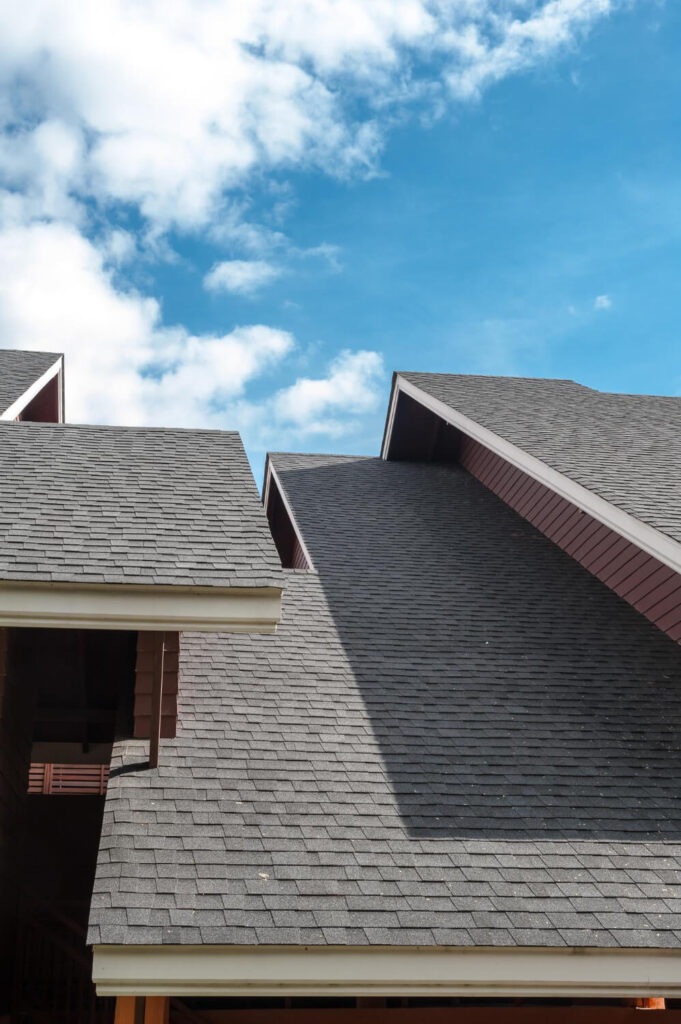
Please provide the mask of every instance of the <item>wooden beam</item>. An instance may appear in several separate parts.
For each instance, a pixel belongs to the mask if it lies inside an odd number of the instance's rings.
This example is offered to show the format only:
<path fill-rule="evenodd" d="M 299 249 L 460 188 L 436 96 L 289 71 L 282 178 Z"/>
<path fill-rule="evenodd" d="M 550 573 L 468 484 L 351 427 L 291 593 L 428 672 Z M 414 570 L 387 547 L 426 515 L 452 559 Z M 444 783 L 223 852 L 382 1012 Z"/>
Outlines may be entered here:
<path fill-rule="evenodd" d="M 145 1009 L 144 1024 L 169 1024 L 169 1017 L 170 1001 L 168 997 L 162 996 L 157 996 L 153 997 L 147 997 L 145 1003 Z"/>
<path fill-rule="evenodd" d="M 149 756 L 149 768 L 158 768 L 161 724 L 163 681 L 165 637 L 165 632 L 155 632 L 154 636 L 152 690 Z"/>
<path fill-rule="evenodd" d="M 666 1010 L 666 1001 L 664 998 L 654 997 L 646 997 L 634 1000 L 634 1004 L 637 1008 L 645 1010 Z"/>
<path fill-rule="evenodd" d="M 134 996 L 117 996 L 116 1003 L 114 1024 L 136 1024 L 137 1020 L 137 1011 L 140 1000 Z"/>

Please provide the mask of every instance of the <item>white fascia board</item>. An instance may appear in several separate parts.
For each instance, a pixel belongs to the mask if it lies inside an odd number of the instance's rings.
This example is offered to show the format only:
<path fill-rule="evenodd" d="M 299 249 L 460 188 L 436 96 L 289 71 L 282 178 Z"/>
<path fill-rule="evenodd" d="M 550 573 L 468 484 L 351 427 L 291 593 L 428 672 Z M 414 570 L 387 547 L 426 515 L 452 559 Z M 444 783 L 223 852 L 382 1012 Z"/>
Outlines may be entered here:
<path fill-rule="evenodd" d="M 274 482 L 290 520 L 293 529 L 310 569 L 314 569 L 314 567 L 312 559 L 285 492 L 280 480 L 268 455 L 267 461 L 265 481 L 263 491 L 263 508 L 267 511 L 271 487 L 271 483 Z"/>
<path fill-rule="evenodd" d="M 0 420 L 13 421 L 28 405 L 37 394 L 56 376 L 61 372 L 64 358 L 60 356 L 58 360 L 40 377 L 11 405 L 5 411 L 0 414 Z M 63 422 L 63 387 L 59 386 L 59 422 Z"/>
<path fill-rule="evenodd" d="M 677 572 L 681 572 L 681 544 L 604 499 L 550 467 L 540 460 L 437 399 L 427 394 L 409 381 L 398 376 L 393 394 L 384 444 L 381 455 L 386 460 L 389 449 L 399 393 L 408 395 L 451 425 L 457 428 L 560 496 L 573 503 L 597 520 Z"/>
<path fill-rule="evenodd" d="M 99 996 L 144 995 L 225 997 L 234 996 L 356 996 L 579 998 L 674 997 L 681 996 L 681 950 L 552 948 L 366 947 L 221 946 L 217 945 L 157 946 L 95 945 L 92 976 Z"/>
<path fill-rule="evenodd" d="M 274 588 L 149 587 L 145 586 L 52 584 L 2 582 L 0 586 L 0 627 L 81 628 L 124 630 L 182 630 L 261 633 L 274 633 L 281 616 L 281 589 Z"/>

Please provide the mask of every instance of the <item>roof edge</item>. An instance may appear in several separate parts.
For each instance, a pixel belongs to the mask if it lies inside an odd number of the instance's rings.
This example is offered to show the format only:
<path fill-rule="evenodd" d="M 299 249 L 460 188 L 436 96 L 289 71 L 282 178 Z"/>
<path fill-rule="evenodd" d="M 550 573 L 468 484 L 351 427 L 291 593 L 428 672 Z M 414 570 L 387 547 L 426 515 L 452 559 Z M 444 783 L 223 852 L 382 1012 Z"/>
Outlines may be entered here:
<path fill-rule="evenodd" d="M 225 588 L 221 587 L 78 584 L 2 581 L 0 585 L 0 627 L 17 627 L 126 630 L 187 630 L 209 632 L 235 632 L 274 633 L 281 616 L 281 588 Z"/>
<path fill-rule="evenodd" d="M 597 520 L 677 572 L 681 572 L 681 545 L 670 537 L 584 487 L 509 441 L 425 392 L 396 373 L 392 391 L 381 454 L 382 459 L 387 459 L 399 393 L 405 393 L 450 424 L 479 442 L 517 468 L 585 511 Z"/>
<path fill-rule="evenodd" d="M 360 946 L 111 945 L 94 945 L 93 979 L 99 996 L 142 995 L 185 996 L 351 996 L 584 997 L 678 997 L 681 993 L 681 949 L 550 947 Z"/>
<path fill-rule="evenodd" d="M 52 365 L 39 377 L 6 409 L 0 413 L 0 420 L 14 421 L 47 384 L 57 375 L 61 375 L 59 390 L 59 422 L 62 423 L 64 418 L 64 356 L 60 354 Z"/>
<path fill-rule="evenodd" d="M 266 456 L 265 472 L 263 485 L 262 502 L 266 514 L 272 482 L 278 491 L 290 520 L 291 525 L 300 545 L 310 570 L 314 570 L 314 564 L 302 533 L 282 483 L 275 469 L 269 451 Z"/>

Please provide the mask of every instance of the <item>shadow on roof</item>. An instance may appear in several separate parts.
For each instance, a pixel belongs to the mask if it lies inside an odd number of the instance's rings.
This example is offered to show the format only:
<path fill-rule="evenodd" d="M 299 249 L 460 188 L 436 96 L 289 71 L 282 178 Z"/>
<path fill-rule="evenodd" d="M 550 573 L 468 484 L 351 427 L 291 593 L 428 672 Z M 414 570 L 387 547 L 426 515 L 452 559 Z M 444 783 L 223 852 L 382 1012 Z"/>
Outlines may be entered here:
<path fill-rule="evenodd" d="M 347 659 L 354 673 L 404 827 L 415 838 L 449 838 L 678 840 L 681 830 L 681 649 L 459 467 L 319 457 L 278 471 L 313 558 Z"/>

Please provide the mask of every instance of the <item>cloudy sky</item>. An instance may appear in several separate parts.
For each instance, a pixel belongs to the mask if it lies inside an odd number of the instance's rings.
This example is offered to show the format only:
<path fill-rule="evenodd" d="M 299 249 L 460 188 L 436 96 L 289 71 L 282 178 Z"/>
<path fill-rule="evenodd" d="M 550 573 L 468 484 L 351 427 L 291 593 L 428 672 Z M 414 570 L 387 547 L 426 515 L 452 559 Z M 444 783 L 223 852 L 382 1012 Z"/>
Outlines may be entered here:
<path fill-rule="evenodd" d="M 0 7 L 0 346 L 65 351 L 67 358 L 67 416 L 76 421 L 239 428 L 258 474 L 265 448 L 377 452 L 392 368 L 572 377 L 604 389 L 680 393 L 679 259 L 681 255 L 681 9 L 661 0 L 105 0 L 76 6 L 66 0 L 25 0 Z"/>

